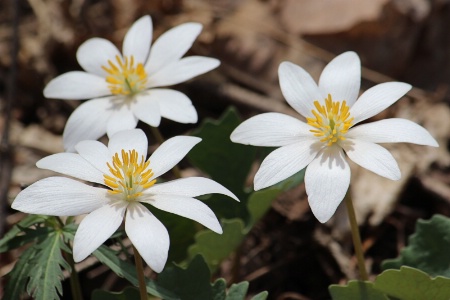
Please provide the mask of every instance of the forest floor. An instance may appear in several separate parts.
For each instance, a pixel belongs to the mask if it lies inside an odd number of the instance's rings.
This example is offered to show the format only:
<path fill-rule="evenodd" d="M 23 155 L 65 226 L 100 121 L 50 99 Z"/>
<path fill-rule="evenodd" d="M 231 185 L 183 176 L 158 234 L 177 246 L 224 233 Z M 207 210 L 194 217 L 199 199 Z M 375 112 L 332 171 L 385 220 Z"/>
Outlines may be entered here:
<path fill-rule="evenodd" d="M 343 0 L 339 1 L 251 0 L 154 0 L 74 0 L 68 1 L 52 0 L 6 1 L 0 3 L 0 189 L 0 237 L 24 215 L 10 208 L 10 204 L 21 189 L 53 173 L 35 168 L 36 161 L 45 156 L 63 151 L 62 134 L 67 118 L 81 102 L 45 99 L 42 92 L 47 82 L 58 75 L 73 70 L 80 70 L 75 55 L 78 46 L 90 37 L 104 37 L 119 46 L 130 25 L 142 15 L 149 14 L 153 18 L 154 38 L 173 26 L 190 21 L 201 22 L 205 28 L 188 54 L 215 57 L 221 60 L 221 66 L 210 73 L 174 87 L 190 96 L 198 112 L 200 122 L 206 118 L 216 119 L 230 106 L 236 107 L 243 119 L 263 112 L 274 111 L 290 114 L 294 113 L 282 96 L 279 86 L 277 68 L 282 61 L 290 61 L 303 67 L 317 80 L 324 66 L 336 55 L 349 50 L 357 52 L 363 64 L 361 91 L 386 81 L 401 81 L 410 83 L 415 87 L 400 101 L 369 121 L 390 117 L 400 117 L 412 120 L 427 128 L 440 144 L 439 149 L 401 144 L 385 145 L 398 161 L 402 174 L 401 181 L 390 181 L 353 165 L 351 190 L 361 229 L 363 243 L 371 277 L 380 274 L 382 260 L 396 257 L 406 244 L 418 218 L 428 219 L 435 214 L 450 216 L 450 108 L 450 5 L 448 1 Z M 249 280 L 251 294 L 268 289 L 271 299 L 329 299 L 328 284 L 341 283 L 357 276 L 347 216 L 341 207 L 329 223 L 321 224 L 313 217 L 308 205 L 303 184 L 277 198 L 271 209 L 246 238 L 238 254 L 239 270 L 235 275 L 230 270 L 230 260 L 224 262 L 216 276 L 238 281 Z M 113 289 L 121 279 L 95 264 L 80 274 L 85 278 L 98 279 L 99 287 Z M 21 252 L 0 254 L 0 297 L 5 274 L 10 271 Z M 160 128 L 165 136 L 182 134 L 197 126 L 163 121 Z M 138 127 L 149 130 L 147 124 L 139 123 Z"/>

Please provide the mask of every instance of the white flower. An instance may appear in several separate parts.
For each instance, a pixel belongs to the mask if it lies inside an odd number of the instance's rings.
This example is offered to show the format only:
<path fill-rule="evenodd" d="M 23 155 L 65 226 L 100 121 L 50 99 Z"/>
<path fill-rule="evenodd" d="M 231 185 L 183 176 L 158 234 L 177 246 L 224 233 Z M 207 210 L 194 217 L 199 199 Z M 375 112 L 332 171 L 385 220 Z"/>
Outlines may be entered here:
<path fill-rule="evenodd" d="M 250 118 L 237 127 L 231 135 L 231 141 L 239 143 L 260 146 L 280 147 L 266 157 L 255 176 L 254 183 L 255 191 L 278 183 L 306 167 L 305 182 L 306 190 L 312 211 L 318 220 L 323 223 L 330 219 L 345 195 L 350 183 L 350 170 L 345 154 L 355 163 L 381 176 L 397 181 L 401 176 L 398 165 L 391 154 L 377 143 L 386 143 L 407 142 L 421 145 L 438 146 L 432 136 L 422 127 L 408 120 L 396 118 L 353 126 L 377 114 L 391 105 L 410 90 L 411 86 L 405 83 L 391 82 L 377 85 L 364 92 L 357 101 L 360 85 L 360 60 L 355 52 L 347 52 L 338 56 L 329 63 L 322 72 L 318 86 L 304 69 L 289 62 L 282 62 L 279 68 L 279 79 L 282 92 L 288 103 L 300 114 L 306 117 L 306 123 L 292 117 L 278 113 L 266 113 Z"/>
<path fill-rule="evenodd" d="M 38 181 L 21 192 L 12 204 L 13 208 L 27 213 L 60 216 L 70 216 L 88 213 L 79 226 L 74 239 L 73 252 L 76 263 L 86 258 L 114 233 L 125 218 L 125 230 L 131 241 L 148 265 L 156 272 L 161 272 L 166 262 L 169 246 L 169 236 L 165 227 L 142 203 L 197 221 L 217 233 L 222 233 L 221 227 L 212 210 L 202 202 L 192 197 L 213 193 L 220 193 L 239 201 L 235 195 L 221 185 L 210 179 L 198 177 L 184 178 L 158 184 L 155 179 L 174 167 L 201 139 L 196 137 L 178 136 L 165 141 L 146 161 L 147 149 L 147 138 L 139 128 L 120 132 L 112 136 L 107 147 L 98 141 L 82 141 L 75 146 L 78 153 L 61 153 L 48 156 L 37 162 L 38 167 L 51 170 L 80 179 L 107 186 L 109 189 L 89 186 L 76 180 L 63 177 L 51 177 Z"/>
<path fill-rule="evenodd" d="M 186 23 L 178 26 L 161 35 L 151 48 L 152 34 L 152 22 L 150 16 L 144 16 L 134 23 L 125 36 L 121 53 L 110 41 L 100 38 L 89 39 L 80 46 L 77 52 L 77 61 L 86 72 L 74 71 L 63 74 L 50 81 L 44 90 L 44 97 L 62 99 L 88 99 L 95 98 L 80 105 L 69 118 L 63 135 L 66 151 L 74 151 L 74 146 L 81 140 L 95 140 L 107 133 L 109 137 L 120 130 L 133 129 L 139 120 L 155 127 L 159 126 L 162 117 L 181 123 L 197 123 L 197 113 L 189 98 L 185 95 L 175 90 L 160 88 L 180 83 L 216 68 L 221 63 L 216 59 L 199 56 L 181 57 L 187 52 L 202 29 L 202 25 L 198 23 Z"/>

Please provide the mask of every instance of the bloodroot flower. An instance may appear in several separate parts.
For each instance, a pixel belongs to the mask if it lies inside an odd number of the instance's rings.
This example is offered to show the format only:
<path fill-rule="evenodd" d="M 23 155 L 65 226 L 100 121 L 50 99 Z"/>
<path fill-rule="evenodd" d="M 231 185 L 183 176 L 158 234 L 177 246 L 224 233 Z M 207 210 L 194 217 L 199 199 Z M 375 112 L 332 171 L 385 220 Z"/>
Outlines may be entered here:
<path fill-rule="evenodd" d="M 187 52 L 202 29 L 202 25 L 198 23 L 186 23 L 169 30 L 158 38 L 152 47 L 152 22 L 150 16 L 144 16 L 133 24 L 125 36 L 121 53 L 110 41 L 100 38 L 89 39 L 80 46 L 77 52 L 77 61 L 86 72 L 74 71 L 63 74 L 51 80 L 44 90 L 44 97 L 69 100 L 78 99 L 93 99 L 80 105 L 69 118 L 63 135 L 66 151 L 74 151 L 74 146 L 81 140 L 95 140 L 107 133 L 109 137 L 120 130 L 133 129 L 139 120 L 155 127 L 159 126 L 162 117 L 181 123 L 197 123 L 197 113 L 190 100 L 186 95 L 175 90 L 159 88 L 180 83 L 216 68 L 221 63 L 216 59 L 199 56 L 181 57 Z"/>
<path fill-rule="evenodd" d="M 158 184 L 155 179 L 174 167 L 201 139 L 196 137 L 182 136 L 173 137 L 165 142 L 146 160 L 147 150 L 147 138 L 139 128 L 120 132 L 112 136 L 107 147 L 98 141 L 83 141 L 74 146 L 79 153 L 62 153 L 51 155 L 37 162 L 38 167 L 55 171 L 83 180 L 105 185 L 109 189 L 90 186 L 75 180 L 63 177 L 51 177 L 38 181 L 21 192 L 12 204 L 12 208 L 28 213 L 58 216 L 70 216 L 89 213 L 80 223 L 74 239 L 73 250 L 74 260 L 78 262 L 86 258 L 113 234 L 125 219 L 125 230 L 131 241 L 148 265 L 156 272 L 161 272 L 166 262 L 169 248 L 169 236 L 166 229 L 144 204 L 194 220 L 217 233 L 222 233 L 221 227 L 212 210 L 202 202 L 192 197 L 213 193 L 226 195 L 238 201 L 237 197 L 221 185 L 210 179 L 198 177 L 184 178 Z"/>
<path fill-rule="evenodd" d="M 355 125 L 377 114 L 391 105 L 408 92 L 411 87 L 408 83 L 390 82 L 377 85 L 364 92 L 357 101 L 360 85 L 360 60 L 355 52 L 347 52 L 338 56 L 329 63 L 322 72 L 318 86 L 304 69 L 289 62 L 282 62 L 279 68 L 279 79 L 282 92 L 288 103 L 300 114 L 306 118 L 306 123 L 296 118 L 278 113 L 266 113 L 250 118 L 237 127 L 231 135 L 231 141 L 239 143 L 260 146 L 280 147 L 267 156 L 254 178 L 254 189 L 258 190 L 278 183 L 306 167 L 305 184 L 310 206 L 315 217 L 322 223 L 329 220 L 346 194 L 350 183 L 350 170 L 345 155 L 357 164 L 379 175 L 397 181 L 401 176 L 399 168 L 393 156 L 384 148 L 376 143 L 386 143 L 407 142 L 422 145 L 439 146 L 433 137 L 422 127 L 406 119 L 393 118 L 356 126 Z"/>

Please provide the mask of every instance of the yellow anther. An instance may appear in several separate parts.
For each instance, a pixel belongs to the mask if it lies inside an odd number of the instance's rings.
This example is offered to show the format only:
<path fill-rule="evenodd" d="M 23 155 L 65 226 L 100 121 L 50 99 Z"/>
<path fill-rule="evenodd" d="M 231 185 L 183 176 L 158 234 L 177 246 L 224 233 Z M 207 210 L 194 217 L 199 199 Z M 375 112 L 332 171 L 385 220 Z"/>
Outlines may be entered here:
<path fill-rule="evenodd" d="M 141 196 L 143 191 L 154 185 L 156 181 L 155 179 L 151 180 L 154 174 L 149 168 L 150 161 L 145 161 L 145 157 L 141 155 L 139 160 L 139 154 L 135 149 L 126 151 L 121 149 L 120 153 L 116 153 L 112 156 L 111 163 L 107 161 L 107 164 L 110 174 L 104 174 L 104 184 L 110 188 L 109 193 L 114 194 L 122 194 L 124 199 L 131 201 Z"/>
<path fill-rule="evenodd" d="M 329 94 L 325 101 L 324 105 L 321 105 L 319 101 L 314 101 L 314 109 L 310 112 L 315 116 L 312 118 L 306 118 L 308 124 L 315 128 L 310 130 L 316 137 L 321 137 L 320 141 L 325 143 L 330 146 L 341 140 L 345 140 L 345 135 L 353 124 L 354 118 L 351 118 L 349 110 L 350 108 L 345 100 L 341 102 L 339 101 L 333 101 L 331 95 Z"/>
<path fill-rule="evenodd" d="M 112 94 L 117 95 L 132 95 L 146 89 L 148 77 L 143 64 L 141 63 L 135 63 L 134 56 L 121 58 L 120 56 L 116 55 L 115 62 L 108 60 L 108 66 L 102 66 L 102 68 L 107 74 L 105 79 Z"/>

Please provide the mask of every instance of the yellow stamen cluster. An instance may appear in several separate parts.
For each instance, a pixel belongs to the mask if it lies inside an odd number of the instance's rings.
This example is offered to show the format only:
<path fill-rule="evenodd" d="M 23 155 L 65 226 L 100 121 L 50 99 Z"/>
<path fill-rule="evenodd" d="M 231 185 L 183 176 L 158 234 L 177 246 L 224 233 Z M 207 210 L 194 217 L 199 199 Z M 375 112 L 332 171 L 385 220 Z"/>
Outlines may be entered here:
<path fill-rule="evenodd" d="M 134 150 L 130 150 L 127 152 L 123 150 L 121 152 L 121 157 L 117 152 L 112 158 L 112 163 L 106 163 L 112 176 L 104 174 L 104 184 L 111 188 L 108 192 L 112 194 L 122 194 L 127 201 L 131 201 L 142 195 L 142 192 L 156 183 L 156 179 L 150 181 L 150 178 L 154 175 L 151 169 L 148 168 L 150 162 L 149 160 L 145 162 L 143 154 L 139 161 L 138 153 Z"/>
<path fill-rule="evenodd" d="M 307 123 L 316 129 L 309 130 L 316 136 L 321 138 L 320 141 L 326 143 L 328 147 L 341 140 L 345 140 L 345 135 L 353 124 L 351 123 L 355 118 L 350 118 L 349 107 L 345 100 L 341 102 L 337 101 L 332 101 L 332 97 L 329 93 L 328 96 L 325 100 L 325 105 L 320 105 L 319 101 L 314 101 L 315 110 L 311 110 L 315 118 L 307 118 Z"/>
<path fill-rule="evenodd" d="M 117 95 L 133 95 L 145 89 L 148 77 L 146 72 L 142 63 L 137 63 L 135 67 L 134 57 L 132 56 L 129 58 L 125 56 L 123 59 L 116 54 L 116 63 L 108 60 L 109 67 L 102 66 L 102 69 L 106 71 L 109 75 L 106 77 L 106 81 L 109 85 L 109 88 L 112 94 Z"/>

